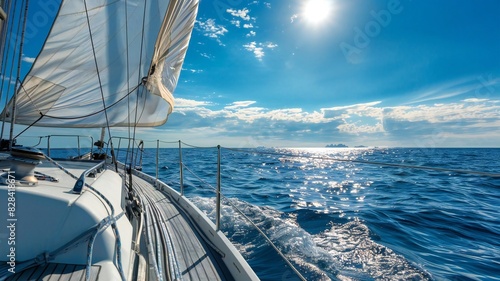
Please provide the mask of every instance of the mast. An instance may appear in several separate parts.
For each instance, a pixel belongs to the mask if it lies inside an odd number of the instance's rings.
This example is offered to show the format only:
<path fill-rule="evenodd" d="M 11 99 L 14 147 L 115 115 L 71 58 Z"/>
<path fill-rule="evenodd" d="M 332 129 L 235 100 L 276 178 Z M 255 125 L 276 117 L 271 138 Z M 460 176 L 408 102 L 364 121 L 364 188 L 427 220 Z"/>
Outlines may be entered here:
<path fill-rule="evenodd" d="M 20 74 L 22 59 L 21 61 L 22 57 L 24 42 L 24 36 L 26 27 L 27 19 L 27 15 L 29 4 L 29 0 L 26 0 L 25 7 L 23 25 L 21 36 L 20 46 L 18 60 L 17 74 L 16 77 L 15 90 L 13 96 L 12 112 L 11 117 L 10 135 L 9 140 L 10 140 L 9 145 L 9 150 L 11 150 L 14 141 L 13 138 L 14 125 L 15 121 L 16 107 L 17 95 L 18 89 L 20 85 Z"/>
<path fill-rule="evenodd" d="M 5 42 L 6 31 L 4 31 L 4 21 L 5 23 L 7 19 L 7 15 L 3 8 L 3 6 L 5 3 L 4 1 L 0 0 L 0 32 L 1 36 L 0 55 L 0 65 L 2 64 L 3 54 L 4 50 Z"/>
<path fill-rule="evenodd" d="M 18 89 L 15 99 L 16 106 L 14 123 L 29 126 L 79 128 L 129 127 L 132 116 L 137 116 L 133 126 L 142 127 L 150 127 L 164 125 L 174 105 L 173 93 L 176 88 L 192 30 L 196 19 L 198 0 L 169 1 L 160 0 L 88 1 L 62 1 L 43 46 Z M 3 112 L 11 114 L 14 98 L 11 92 L 8 109 Z M 17 8 L 23 10 L 25 1 L 18 0 Z M 26 21 L 25 37 L 29 34 L 29 26 Z M 22 21 L 25 16 L 17 15 L 17 20 Z M 145 84 L 139 79 L 148 76 Z M 91 57 L 94 61 L 95 68 L 91 66 Z M 20 50 L 17 43 L 16 56 Z M 24 26 L 19 22 L 19 30 Z M 155 72 L 150 72 L 154 64 Z M 131 38 L 143 38 L 135 41 Z M 26 37 L 23 45 L 28 43 Z"/>
<path fill-rule="evenodd" d="M 5 23 L 7 19 L 7 15 L 4 10 L 4 1 L 0 1 L 0 32 L 2 41 L 0 47 L 0 64 L 2 68 L 1 69 L 2 75 L 3 73 L 4 67 L 3 63 L 4 49 L 5 44 L 4 37 L 5 39 L 7 33 L 4 29 Z M 3 128 L 5 120 L 4 116 L 2 116 L 2 128 L 0 134 L 0 141 L 2 141 L 3 137 Z M 0 92 L 0 102 L 3 92 L 3 83 L 0 83 L 1 87 Z M 1 146 L 0 144 L 0 148 L 1 150 Z"/>

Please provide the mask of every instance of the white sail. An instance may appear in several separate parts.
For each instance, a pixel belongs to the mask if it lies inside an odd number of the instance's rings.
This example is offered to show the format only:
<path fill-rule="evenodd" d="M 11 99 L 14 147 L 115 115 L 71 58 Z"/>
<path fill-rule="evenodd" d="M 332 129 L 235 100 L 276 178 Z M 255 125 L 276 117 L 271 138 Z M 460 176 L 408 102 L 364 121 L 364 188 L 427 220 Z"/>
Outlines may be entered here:
<path fill-rule="evenodd" d="M 156 126 L 164 123 L 173 109 L 173 94 L 182 66 L 197 12 L 198 0 L 147 0 L 64 0 L 62 4 L 45 44 L 19 89 L 17 95 L 15 123 L 29 125 L 63 127 L 103 127 L 107 125 L 104 109 L 105 105 L 110 126 Z M 10 110 L 11 105 L 5 107 Z"/>

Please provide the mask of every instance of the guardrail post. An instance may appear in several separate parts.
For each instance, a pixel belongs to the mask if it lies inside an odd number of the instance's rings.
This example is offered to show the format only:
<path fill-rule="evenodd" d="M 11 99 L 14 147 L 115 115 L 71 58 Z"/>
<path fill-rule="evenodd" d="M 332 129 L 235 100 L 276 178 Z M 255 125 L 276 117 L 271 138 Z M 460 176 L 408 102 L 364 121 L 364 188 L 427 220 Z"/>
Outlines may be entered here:
<path fill-rule="evenodd" d="M 216 203 L 216 231 L 220 231 L 220 219 L 221 209 L 220 211 L 221 206 L 220 201 L 221 201 L 221 197 L 220 193 L 221 189 L 221 158 L 220 145 L 217 146 L 218 150 L 217 169 L 217 184 Z"/>
<path fill-rule="evenodd" d="M 93 150 L 94 144 L 93 137 L 91 136 L 89 136 L 91 140 L 90 147 L 91 158 L 92 156 L 93 158 Z"/>
<path fill-rule="evenodd" d="M 77 136 L 77 147 L 78 145 L 77 149 L 78 151 L 77 150 L 77 154 L 80 158 L 81 155 L 80 150 L 80 136 Z"/>
<path fill-rule="evenodd" d="M 118 142 L 118 146 L 116 154 L 116 159 L 118 159 L 120 151 L 121 142 L 121 138 L 119 138 Z M 132 162 L 130 165 L 131 169 L 132 167 Z M 125 164 L 127 160 L 128 159 L 125 159 Z M 130 140 L 129 141 L 130 143 Z"/>
<path fill-rule="evenodd" d="M 47 156 L 50 157 L 50 136 L 51 135 L 47 136 Z"/>
<path fill-rule="evenodd" d="M 181 140 L 179 140 L 179 155 L 180 173 L 180 193 L 182 197 L 184 194 L 183 177 L 183 170 L 182 155 Z"/>
<path fill-rule="evenodd" d="M 158 186 L 159 172 L 159 140 L 157 140 L 156 158 L 156 179 L 155 186 Z"/>

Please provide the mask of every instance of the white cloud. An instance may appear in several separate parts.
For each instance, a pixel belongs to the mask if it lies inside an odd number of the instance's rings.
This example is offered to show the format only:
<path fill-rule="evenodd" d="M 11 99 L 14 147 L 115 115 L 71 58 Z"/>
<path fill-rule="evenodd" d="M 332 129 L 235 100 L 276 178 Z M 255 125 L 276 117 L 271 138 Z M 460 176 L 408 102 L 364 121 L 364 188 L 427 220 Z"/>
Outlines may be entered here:
<path fill-rule="evenodd" d="M 188 71 L 192 73 L 201 73 L 205 70 L 199 69 L 190 69 L 185 68 L 181 69 L 184 71 Z"/>
<path fill-rule="evenodd" d="M 226 12 L 230 13 L 232 16 L 242 18 L 242 19 L 247 21 L 250 20 L 250 16 L 248 15 L 249 11 L 247 8 L 245 8 L 241 10 L 229 9 L 227 9 Z"/>
<path fill-rule="evenodd" d="M 257 101 L 251 100 L 236 101 L 218 109 L 214 109 L 215 104 L 203 101 L 176 99 L 177 104 L 175 112 L 183 115 L 172 117 L 171 130 L 178 130 L 187 127 L 210 130 L 210 132 L 218 132 L 225 137 L 250 137 L 258 139 L 285 139 L 297 143 L 316 143 L 322 146 L 335 140 L 347 143 L 384 146 L 389 145 L 428 147 L 459 145 L 466 146 L 499 146 L 496 142 L 500 137 L 500 100 L 466 101 L 428 105 L 407 105 L 386 107 L 379 101 L 325 108 L 313 111 L 306 111 L 301 108 L 289 108 L 273 109 L 257 106 Z M 275 144 L 282 146 L 287 144 L 279 142 Z"/>
<path fill-rule="evenodd" d="M 232 20 L 230 21 L 231 23 L 232 24 L 239 28 L 240 26 L 240 21 L 238 20 Z"/>
<path fill-rule="evenodd" d="M 277 47 L 278 45 L 274 43 L 270 42 L 266 42 L 265 44 L 264 42 L 264 46 L 268 48 L 273 49 Z"/>
<path fill-rule="evenodd" d="M 474 103 L 479 102 L 484 102 L 489 100 L 487 99 L 471 98 L 462 100 L 464 102 L 470 102 Z"/>
<path fill-rule="evenodd" d="M 205 53 L 200 53 L 201 56 L 209 59 L 212 59 L 214 57 L 212 55 Z"/>
<path fill-rule="evenodd" d="M 253 52 L 254 55 L 259 61 L 260 59 L 261 61 L 265 54 L 262 47 L 258 47 L 256 42 L 255 41 L 244 45 L 243 46 L 245 49 L 251 52 Z"/>
<path fill-rule="evenodd" d="M 495 78 L 491 75 L 482 75 L 475 77 L 467 77 L 446 82 L 438 85 L 434 85 L 426 89 L 410 94 L 413 98 L 406 104 L 420 104 L 426 102 L 438 100 L 443 100 L 455 97 L 463 96 L 466 97 L 469 102 L 491 98 L 498 94 L 494 88 L 500 86 L 500 78 Z"/>
<path fill-rule="evenodd" d="M 22 57 L 22 61 L 29 63 L 32 63 L 30 64 L 34 63 L 34 62 L 36 58 L 28 57 L 24 55 Z"/>
<path fill-rule="evenodd" d="M 384 118 L 390 118 L 396 120 L 413 122 L 424 121 L 431 123 L 456 122 L 462 122 L 466 120 L 470 120 L 491 119 L 500 118 L 500 106 L 487 102 L 477 102 L 473 103 L 465 102 L 458 102 L 446 104 L 432 105 L 420 105 L 411 107 L 409 106 L 401 106 L 384 108 Z"/>
<path fill-rule="evenodd" d="M 179 108 L 186 107 L 191 108 L 196 107 L 200 107 L 205 106 L 212 105 L 212 103 L 205 101 L 199 101 L 186 99 L 180 98 L 175 98 L 175 108 Z"/>
<path fill-rule="evenodd" d="M 382 102 L 380 101 L 376 101 L 374 102 L 364 103 L 328 108 L 322 108 L 321 111 L 324 114 L 325 118 L 331 118 L 335 119 L 344 118 L 348 118 L 352 115 L 355 115 L 376 118 L 382 118 L 382 108 L 374 107 Z"/>
<path fill-rule="evenodd" d="M 264 48 L 273 49 L 277 47 L 278 45 L 274 43 L 270 42 L 262 43 L 258 43 L 254 41 L 244 45 L 242 46 L 247 50 L 251 52 L 253 52 L 254 55 L 260 62 L 265 55 Z"/>
<path fill-rule="evenodd" d="M 228 31 L 224 26 L 216 24 L 214 19 L 208 19 L 205 21 L 196 21 L 195 23 L 196 29 L 202 32 L 204 36 L 215 39 L 219 44 L 220 45 L 224 46 L 225 45 L 221 42 L 220 37 L 224 36 Z"/>
<path fill-rule="evenodd" d="M 244 23 L 243 28 L 248 29 L 255 27 L 252 25 L 254 24 L 248 23 L 246 24 L 245 25 Z"/>
<path fill-rule="evenodd" d="M 232 104 L 225 107 L 225 109 L 235 109 L 245 107 L 247 107 L 257 102 L 255 101 L 236 101 L 238 102 L 233 102 Z"/>
<path fill-rule="evenodd" d="M 0 80 L 5 81 L 10 81 L 11 86 L 12 85 L 15 85 L 16 84 L 16 80 L 15 77 L 10 77 L 2 75 L 0 75 Z"/>
<path fill-rule="evenodd" d="M 384 130 L 382 123 L 379 122 L 372 126 L 368 125 L 359 124 L 353 123 L 345 123 L 338 126 L 339 131 L 344 133 L 351 134 L 357 134 L 355 135 L 364 134 L 370 134 L 383 132 Z"/>
<path fill-rule="evenodd" d="M 256 36 L 256 32 L 255 31 L 251 31 L 245 36 L 248 37 L 252 37 Z"/>

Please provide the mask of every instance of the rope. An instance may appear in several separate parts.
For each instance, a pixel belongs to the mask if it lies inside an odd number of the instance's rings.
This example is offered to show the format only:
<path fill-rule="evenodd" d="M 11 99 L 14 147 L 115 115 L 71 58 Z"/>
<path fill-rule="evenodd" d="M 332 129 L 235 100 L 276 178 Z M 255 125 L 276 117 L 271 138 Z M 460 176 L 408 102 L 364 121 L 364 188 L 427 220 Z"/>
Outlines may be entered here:
<path fill-rule="evenodd" d="M 139 85 L 143 84 L 144 82 L 142 76 L 141 70 L 143 55 L 144 39 L 145 29 L 146 11 L 147 1 L 144 1 L 143 18 L 142 22 L 141 35 L 141 45 L 139 53 L 139 64 L 138 81 Z M 134 123 L 132 136 L 133 144 L 135 141 L 137 124 L 138 104 L 139 99 L 140 95 L 139 94 L 139 90 L 137 89 L 136 103 L 135 108 L 134 119 Z M 134 147 L 132 147 L 131 154 L 131 163 L 134 156 Z M 132 181 L 132 177 L 130 177 L 130 181 Z M 132 186 L 132 182 L 130 182 L 130 186 Z M 129 130 L 129 136 L 130 134 L 130 127 Z M 128 155 L 128 150 L 127 152 L 127 157 Z M 145 107 L 145 102 L 144 105 Z M 144 106 L 143 109 L 144 111 Z M 141 115 L 142 117 L 142 112 Z"/>
<path fill-rule="evenodd" d="M 295 273 L 299 278 L 300 279 L 305 281 L 306 280 L 302 275 L 294 266 L 277 247 L 272 241 L 256 224 L 252 222 L 250 218 L 247 216 L 236 206 L 225 196 L 221 192 L 220 194 L 225 201 L 230 205 L 247 221 L 260 233 L 269 244 L 282 258 L 287 264 Z M 202 182 L 210 187 L 215 191 L 217 191 L 216 188 L 209 184 L 205 181 L 200 178 L 191 170 L 186 166 L 182 164 L 184 168 L 185 168 L 192 174 Z"/>
<path fill-rule="evenodd" d="M 231 151 L 247 153 L 253 153 L 265 155 L 271 155 L 283 157 L 297 158 L 304 157 L 311 159 L 315 159 L 331 161 L 347 162 L 382 166 L 416 169 L 452 172 L 459 173 L 473 174 L 492 177 L 500 177 L 500 174 L 491 173 L 476 171 L 452 169 L 435 167 L 422 166 L 387 163 L 375 161 L 370 161 L 350 159 L 341 159 L 329 157 L 309 156 L 304 156 L 274 152 L 252 151 L 238 149 L 224 148 Z M 220 192 L 221 197 L 237 212 L 257 230 L 264 238 L 270 246 L 274 249 L 301 280 L 306 280 L 301 274 L 287 258 L 271 240 L 261 229 L 234 204 Z M 217 189 L 202 179 L 183 163 L 181 163 L 182 167 L 184 168 L 202 183 L 208 186 L 215 191 Z M 195 147 L 185 143 L 182 143 L 188 146 Z"/>
<path fill-rule="evenodd" d="M 128 2 L 127 0 L 124 2 L 125 24 L 125 37 L 126 45 L 125 43 L 126 51 L 126 62 L 127 84 L 127 89 L 130 89 L 130 85 L 129 58 L 129 50 L 128 45 L 129 41 L 128 34 Z M 127 100 L 127 112 L 131 113 L 130 112 L 130 98 L 128 95 Z M 125 160 L 126 158 L 125 162 L 127 162 L 129 150 L 130 150 L 130 142 L 129 140 Z M 130 139 L 131 136 L 130 131 L 130 126 L 127 126 L 128 138 Z M 127 114 L 127 124 L 130 124 L 130 114 Z"/>
<path fill-rule="evenodd" d="M 12 139 L 14 139 L 18 138 L 18 137 L 30 128 L 43 118 L 44 115 L 40 113 L 40 117 L 32 123 L 19 133 Z M 23 88 L 24 90 L 24 87 Z"/>
<path fill-rule="evenodd" d="M 115 250 L 117 254 L 117 268 L 122 279 L 124 281 L 126 280 L 122 265 L 121 256 L 121 241 L 119 233 L 116 224 L 116 220 L 111 220 L 111 225 L 113 229 L 115 236 L 116 245 L 115 246 Z M 112 213 L 107 217 L 114 217 L 114 208 L 111 202 L 100 192 L 85 182 L 85 187 L 86 187 L 93 192 L 99 196 L 109 207 Z M 78 181 L 79 178 L 66 169 L 61 165 L 51 158 L 46 155 L 44 155 L 46 159 L 60 169 L 65 173 L 74 179 Z M 87 263 L 86 268 L 86 280 L 89 280 L 90 276 L 90 272 L 92 264 L 91 263 Z M 87 262 L 91 262 L 88 258 Z"/>
<path fill-rule="evenodd" d="M 111 137 L 111 133 L 109 123 L 106 107 L 105 99 L 103 90 L 102 85 L 97 59 L 95 51 L 95 47 L 92 34 L 92 30 L 91 30 L 89 14 L 88 13 L 87 2 L 88 1 L 84 0 L 85 11 L 90 40 L 91 42 L 93 55 L 98 79 L 100 92 L 101 94 L 101 98 L 103 106 L 106 123 L 106 127 L 108 131 L 109 136 Z M 111 149 L 111 153 L 113 162 L 116 163 L 116 157 L 115 159 L 114 152 L 113 144 L 112 142 L 110 143 Z M 124 279 L 123 277 L 122 275 L 122 279 Z"/>
<path fill-rule="evenodd" d="M 25 10 L 24 14 L 23 27 L 21 33 L 21 39 L 19 48 L 19 52 L 17 69 L 16 82 L 15 91 L 13 95 L 12 104 L 11 120 L 10 131 L 10 140 L 13 140 L 13 136 L 15 120 L 16 107 L 17 95 L 18 85 L 20 78 L 21 66 L 22 62 L 22 58 L 24 43 L 24 36 L 26 28 L 27 21 L 27 17 L 29 4 L 29 0 L 26 0 L 25 5 Z M 13 141 L 9 142 L 9 150 L 12 149 Z"/>
<path fill-rule="evenodd" d="M 95 112 L 84 115 L 82 115 L 74 117 L 64 117 L 56 116 L 40 113 L 41 114 L 45 117 L 47 117 L 55 119 L 68 120 L 79 119 L 88 117 L 101 113 L 114 106 L 123 100 L 127 97 L 139 87 L 141 85 L 137 85 L 136 87 L 129 92 L 124 96 L 119 99 L 115 102 L 108 106 Z"/>
<path fill-rule="evenodd" d="M 227 198 L 221 193 L 220 193 L 229 205 L 230 205 L 246 220 L 261 234 L 268 243 L 280 256 L 294 272 L 297 276 L 300 279 L 304 281 L 308 281 L 307 280 L 295 267 L 289 260 L 279 249 L 265 233 L 247 216 L 237 207 Z"/>
<path fill-rule="evenodd" d="M 182 162 L 182 167 L 189 171 L 190 173 L 202 183 L 208 186 L 214 190 L 215 192 L 216 190 L 217 189 L 210 184 L 204 180 L 202 179 L 197 175 L 183 163 Z"/>
<path fill-rule="evenodd" d="M 157 140 L 161 143 L 163 143 L 170 144 L 177 143 L 180 141 L 167 141 Z M 155 140 L 154 142 L 156 142 Z"/>
<path fill-rule="evenodd" d="M 87 281 L 91 275 L 91 269 L 94 243 L 97 235 L 111 225 L 114 233 L 117 238 L 115 245 L 115 251 L 117 254 L 117 260 L 121 260 L 121 252 L 119 249 L 117 252 L 116 248 L 121 249 L 121 243 L 119 238 L 119 234 L 116 228 L 116 221 L 121 218 L 125 214 L 122 212 L 115 217 L 109 216 L 103 219 L 98 225 L 98 226 L 92 234 L 87 249 L 87 256 L 86 277 Z M 122 280 L 126 280 L 122 269 L 119 273 L 120 273 Z"/>
<path fill-rule="evenodd" d="M 207 147 L 197 146 L 189 144 L 186 143 L 181 141 L 181 143 L 189 147 L 194 148 L 204 149 L 213 148 L 217 148 L 217 146 L 209 146 Z"/>

